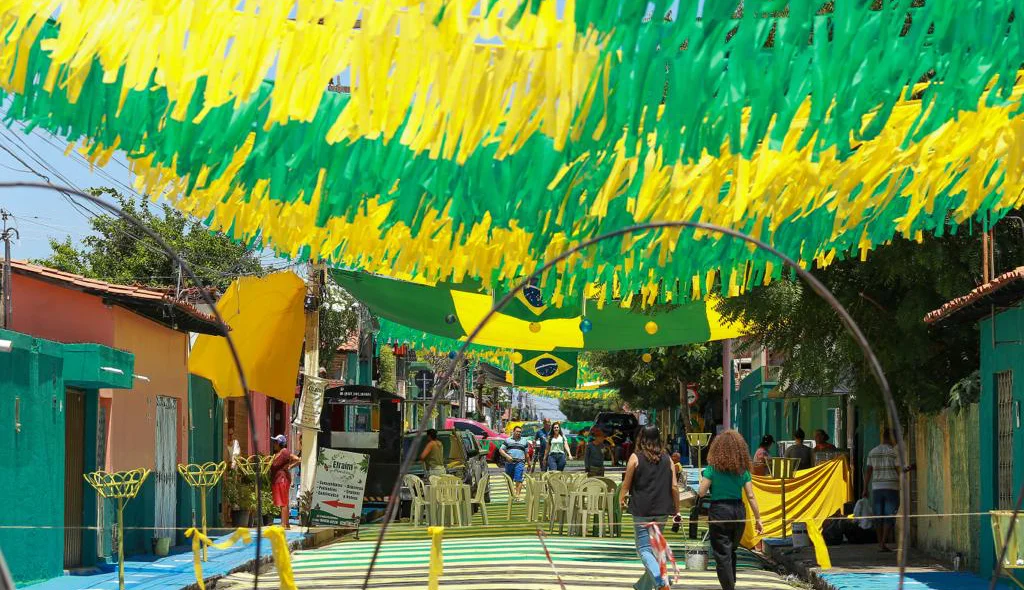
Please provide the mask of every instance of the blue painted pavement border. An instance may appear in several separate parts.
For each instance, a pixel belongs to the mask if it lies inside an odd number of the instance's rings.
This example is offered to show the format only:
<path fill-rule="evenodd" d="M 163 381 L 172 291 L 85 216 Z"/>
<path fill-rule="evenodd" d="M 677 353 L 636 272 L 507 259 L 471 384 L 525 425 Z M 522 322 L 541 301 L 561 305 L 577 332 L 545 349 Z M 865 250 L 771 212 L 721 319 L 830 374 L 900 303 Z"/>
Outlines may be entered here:
<path fill-rule="evenodd" d="M 988 590 L 989 580 L 973 573 L 953 572 L 920 572 L 906 574 L 904 586 L 904 590 Z M 898 573 L 832 573 L 822 572 L 817 575 L 837 590 L 873 590 L 894 589 L 898 588 Z M 996 587 L 1000 590 L 1011 590 L 1011 586 L 1002 582 Z"/>
<path fill-rule="evenodd" d="M 160 558 L 149 556 L 128 557 L 125 562 L 125 587 L 135 589 L 159 589 L 182 588 L 196 584 L 191 546 L 177 546 L 171 555 Z M 115 566 L 106 566 L 102 572 L 79 575 L 66 575 L 29 586 L 32 590 L 118 590 L 118 572 Z M 224 575 L 255 560 L 255 540 L 247 545 L 240 542 L 225 550 L 210 548 L 208 553 L 209 561 L 202 563 L 203 575 L 206 580 Z M 296 531 L 286 531 L 286 537 L 289 545 L 302 541 L 306 535 Z M 270 541 L 264 538 L 261 547 L 261 558 L 269 557 L 271 553 Z M 226 540 L 230 535 L 226 535 L 215 540 Z M 251 530 L 255 537 L 255 529 Z"/>

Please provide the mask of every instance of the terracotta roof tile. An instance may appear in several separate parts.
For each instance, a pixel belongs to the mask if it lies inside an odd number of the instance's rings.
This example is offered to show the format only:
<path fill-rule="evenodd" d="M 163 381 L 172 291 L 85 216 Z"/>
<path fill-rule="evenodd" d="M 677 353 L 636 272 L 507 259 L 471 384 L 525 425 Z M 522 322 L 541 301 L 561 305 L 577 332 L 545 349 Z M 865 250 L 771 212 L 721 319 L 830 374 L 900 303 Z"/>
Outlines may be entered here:
<path fill-rule="evenodd" d="M 988 282 L 981 285 L 967 294 L 949 301 L 940 308 L 928 313 L 924 318 L 925 323 L 934 324 L 942 321 L 959 312 L 975 307 L 984 300 L 999 296 L 1000 300 L 1008 299 L 1019 299 L 1024 298 L 1024 285 L 1011 289 L 1007 288 L 1024 282 L 1024 265 L 997 277 Z"/>
<path fill-rule="evenodd" d="M 359 348 L 359 338 L 360 336 L 358 331 L 350 332 L 343 343 L 337 347 L 337 352 L 358 352 Z"/>
<path fill-rule="evenodd" d="M 105 297 L 139 314 L 166 325 L 176 325 L 183 330 L 211 334 L 220 334 L 217 321 L 213 316 L 203 313 L 191 304 L 177 300 L 160 290 L 139 286 L 119 285 L 17 260 L 11 260 L 12 271 L 16 274 L 33 277 L 49 282 L 88 293 Z"/>

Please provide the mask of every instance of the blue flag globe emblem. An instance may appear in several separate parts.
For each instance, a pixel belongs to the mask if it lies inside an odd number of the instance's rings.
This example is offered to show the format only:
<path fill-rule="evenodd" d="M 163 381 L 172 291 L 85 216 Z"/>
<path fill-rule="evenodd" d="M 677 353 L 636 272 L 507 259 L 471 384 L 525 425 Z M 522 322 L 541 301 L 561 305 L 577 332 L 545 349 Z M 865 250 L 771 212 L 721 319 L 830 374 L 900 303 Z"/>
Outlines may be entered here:
<path fill-rule="evenodd" d="M 543 378 L 554 376 L 558 371 L 558 364 L 553 358 L 542 358 L 536 362 L 534 368 L 537 375 Z"/>
<path fill-rule="evenodd" d="M 544 306 L 541 290 L 536 285 L 529 285 L 523 288 L 523 293 L 524 297 L 531 306 L 539 308 Z"/>

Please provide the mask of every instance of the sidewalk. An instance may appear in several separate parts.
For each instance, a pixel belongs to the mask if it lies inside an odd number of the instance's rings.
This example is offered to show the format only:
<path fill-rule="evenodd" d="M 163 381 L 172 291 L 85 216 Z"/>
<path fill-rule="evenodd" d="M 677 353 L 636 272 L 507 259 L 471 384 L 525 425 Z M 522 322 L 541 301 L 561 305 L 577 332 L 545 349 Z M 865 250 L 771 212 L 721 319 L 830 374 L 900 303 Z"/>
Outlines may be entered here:
<path fill-rule="evenodd" d="M 150 555 L 129 556 L 125 562 L 125 587 L 134 589 L 185 588 L 196 585 L 191 545 L 174 547 L 170 555 L 160 558 Z M 255 539 L 248 546 L 240 542 L 226 550 L 209 549 L 209 561 L 202 563 L 203 576 L 207 585 L 212 580 L 252 566 L 255 560 Z M 66 575 L 30 586 L 31 590 L 116 590 L 118 586 L 118 568 L 115 564 L 102 566 L 102 570 L 82 575 Z M 324 536 L 321 531 L 315 530 L 308 533 L 291 530 L 285 534 L 291 549 L 314 545 Z M 271 544 L 265 537 L 261 546 L 261 562 L 271 558 Z M 228 539 L 229 534 L 214 540 L 217 541 Z M 251 530 L 255 537 L 255 529 Z"/>
<path fill-rule="evenodd" d="M 819 590 L 872 590 L 897 589 L 899 579 L 895 553 L 880 553 L 874 544 L 846 544 L 828 547 L 833 566 L 830 570 L 822 571 L 817 566 L 812 548 L 793 549 L 788 546 L 770 546 L 766 544 L 766 550 L 770 558 L 785 569 L 810 583 Z M 989 579 L 972 572 L 953 572 L 936 560 L 916 551 L 911 551 L 908 558 L 904 588 L 908 590 L 988 590 Z M 1007 583 L 1001 583 L 996 587 L 1000 590 L 1010 590 L 1014 587 Z"/>

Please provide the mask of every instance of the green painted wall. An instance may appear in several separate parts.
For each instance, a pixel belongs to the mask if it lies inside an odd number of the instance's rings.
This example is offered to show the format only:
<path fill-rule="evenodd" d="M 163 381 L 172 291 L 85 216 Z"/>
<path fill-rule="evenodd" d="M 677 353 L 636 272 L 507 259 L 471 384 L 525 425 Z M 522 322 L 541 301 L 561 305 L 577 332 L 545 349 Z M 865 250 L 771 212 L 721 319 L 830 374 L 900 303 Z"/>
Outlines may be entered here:
<path fill-rule="evenodd" d="M 223 402 L 215 393 L 212 383 L 205 378 L 189 374 L 189 418 L 190 422 L 189 463 L 220 462 L 223 458 Z M 178 494 L 179 500 L 177 518 L 180 527 L 201 526 L 201 517 L 199 491 L 194 491 L 179 475 L 178 482 Z M 218 526 L 220 519 L 219 505 L 223 488 L 218 484 L 207 496 L 207 522 L 210 527 Z M 178 530 L 176 542 L 180 544 L 186 542 L 183 530 Z"/>
<path fill-rule="evenodd" d="M 1014 462 L 1013 489 L 1015 494 L 1024 478 L 1024 436 L 1019 428 L 1016 429 L 1011 449 L 998 448 L 997 442 L 998 432 L 996 388 L 996 374 L 1003 371 L 1013 371 L 1013 396 L 1016 403 L 1024 402 L 1024 346 L 1021 342 L 1024 337 L 1024 314 L 1020 304 L 995 315 L 995 338 L 993 338 L 992 320 L 987 318 L 980 322 L 980 354 L 981 396 L 979 409 L 980 447 L 980 511 L 984 513 L 997 508 L 998 502 L 997 461 L 999 452 L 1011 452 Z M 980 572 L 989 572 L 993 570 L 996 558 L 991 535 L 991 523 L 989 518 L 983 516 L 980 525 L 981 531 Z"/>
<path fill-rule="evenodd" d="M 0 470 L 4 475 L 4 485 L 0 487 L 0 504 L 6 508 L 0 512 L 0 546 L 15 582 L 20 584 L 47 579 L 61 574 L 63 568 L 64 444 L 64 395 L 61 348 L 59 344 L 0 329 L 0 339 L 12 341 L 12 351 L 0 353 L 0 401 L 0 443 L 6 451 L 0 455 Z M 15 432 L 15 398 L 20 399 L 20 432 Z M 3 528 L 3 526 L 55 526 L 31 531 Z"/>

